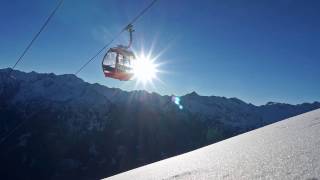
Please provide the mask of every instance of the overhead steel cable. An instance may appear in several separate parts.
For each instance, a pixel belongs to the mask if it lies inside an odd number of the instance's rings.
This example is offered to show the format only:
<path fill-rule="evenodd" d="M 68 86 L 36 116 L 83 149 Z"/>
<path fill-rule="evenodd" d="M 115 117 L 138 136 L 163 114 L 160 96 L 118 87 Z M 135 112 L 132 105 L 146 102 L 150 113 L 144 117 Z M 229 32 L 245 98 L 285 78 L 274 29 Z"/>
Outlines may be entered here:
<path fill-rule="evenodd" d="M 105 45 L 93 56 L 83 65 L 76 71 L 75 75 L 79 74 L 87 65 L 95 59 L 98 55 L 116 40 L 123 32 L 127 30 L 129 26 L 133 24 L 149 10 L 158 0 L 154 0 L 146 7 L 135 17 L 117 34 L 114 37 L 114 38 Z"/>
<path fill-rule="evenodd" d="M 142 16 L 155 4 L 158 0 L 154 0 L 144 9 L 133 19 L 132 20 L 128 25 L 133 24 Z M 127 27 L 126 25 L 125 29 Z"/>
<path fill-rule="evenodd" d="M 56 7 L 54 9 L 50 14 L 44 23 L 41 27 L 40 29 L 35 35 L 24 50 L 15 63 L 11 68 L 8 73 L 7 78 L 9 78 L 12 72 L 19 63 L 20 62 L 36 40 L 43 31 L 50 21 L 57 11 L 61 6 L 64 0 L 60 0 Z"/>
<path fill-rule="evenodd" d="M 124 30 L 123 30 L 117 34 L 110 42 L 105 45 L 92 57 L 83 65 L 79 68 L 80 69 L 76 71 L 75 75 L 77 75 L 79 73 L 92 61 L 103 51 L 118 38 Z"/>
<path fill-rule="evenodd" d="M 2 145 L 13 133 L 23 125 L 26 121 L 27 120 L 23 120 L 17 124 L 14 128 L 3 136 L 0 141 L 0 145 Z"/>
<path fill-rule="evenodd" d="M 40 29 L 35 35 L 27 46 L 17 60 L 13 66 L 12 66 L 7 75 L 5 78 L 4 85 L 2 89 L 2 93 L 5 93 L 5 90 L 7 85 L 7 81 L 14 69 L 21 61 L 25 55 L 29 50 L 33 44 L 39 36 L 43 31 L 50 21 L 55 14 L 61 6 L 64 0 L 60 0 L 59 2 L 53 10 L 49 15 L 44 23 L 41 27 Z M 22 126 L 25 121 L 21 121 L 10 131 L 3 136 L 0 141 L 0 145 L 2 145 L 14 132 Z"/>

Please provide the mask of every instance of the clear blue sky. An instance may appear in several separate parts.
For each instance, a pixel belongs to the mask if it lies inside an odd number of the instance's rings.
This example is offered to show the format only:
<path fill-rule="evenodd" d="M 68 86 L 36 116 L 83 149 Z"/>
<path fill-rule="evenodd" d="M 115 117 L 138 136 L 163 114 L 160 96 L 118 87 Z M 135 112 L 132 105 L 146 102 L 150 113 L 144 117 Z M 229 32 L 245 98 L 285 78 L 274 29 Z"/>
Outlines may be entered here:
<path fill-rule="evenodd" d="M 147 90 L 157 92 L 161 94 L 172 94 L 181 95 L 194 91 L 202 95 L 213 95 L 231 97 L 237 97 L 245 101 L 257 104 L 263 104 L 269 101 L 295 103 L 320 101 L 320 1 L 316 0 L 205 0 L 192 1 L 182 0 L 159 0 L 153 8 L 135 24 L 134 42 L 133 47 L 139 51 L 143 48 L 147 51 L 153 48 L 153 54 L 163 53 L 157 62 L 164 63 L 160 68 L 166 72 L 159 75 L 162 82 L 155 81 L 155 88 L 147 87 Z M 152 0 L 66 0 L 62 7 L 17 68 L 24 71 L 51 72 L 58 74 L 73 73 L 141 10 Z M 52 9 L 56 4 L 58 0 L 2 0 L 0 8 L 0 68 L 11 67 L 23 49 L 38 30 Z M 101 55 L 79 74 L 80 78 L 91 83 L 97 82 L 110 87 L 117 87 L 127 90 L 139 89 L 143 87 L 135 87 L 133 82 L 121 82 L 104 78 L 101 69 Z M 114 45 L 127 41 L 125 33 Z"/>

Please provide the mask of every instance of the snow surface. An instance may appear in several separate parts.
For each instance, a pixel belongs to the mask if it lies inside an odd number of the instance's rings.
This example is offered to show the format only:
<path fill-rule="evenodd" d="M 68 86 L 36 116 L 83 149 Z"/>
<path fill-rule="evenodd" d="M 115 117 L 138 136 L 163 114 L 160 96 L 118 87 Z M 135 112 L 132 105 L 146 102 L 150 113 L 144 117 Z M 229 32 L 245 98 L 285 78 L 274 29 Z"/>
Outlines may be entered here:
<path fill-rule="evenodd" d="M 192 180 L 211 179 L 305 179 L 314 180 L 320 178 L 320 109 L 284 120 L 279 122 L 220 142 L 197 150 L 161 161 L 113 176 L 105 179 L 110 180 L 123 180 L 130 179 L 143 180 L 158 179 L 169 180 L 173 179 L 177 180 L 182 179 Z"/>

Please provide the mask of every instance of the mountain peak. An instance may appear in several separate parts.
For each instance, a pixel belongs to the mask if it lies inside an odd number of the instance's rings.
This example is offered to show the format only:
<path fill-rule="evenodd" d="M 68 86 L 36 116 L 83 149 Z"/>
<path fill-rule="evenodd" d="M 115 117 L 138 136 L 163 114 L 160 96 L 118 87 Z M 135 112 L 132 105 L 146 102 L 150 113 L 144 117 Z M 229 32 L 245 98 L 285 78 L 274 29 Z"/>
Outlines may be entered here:
<path fill-rule="evenodd" d="M 269 101 L 271 102 L 267 102 L 266 105 L 274 105 L 279 103 L 275 102 Z"/>
<path fill-rule="evenodd" d="M 189 96 L 194 97 L 201 96 L 199 94 L 194 91 L 193 91 L 190 93 L 185 95 L 185 96 Z"/>
<path fill-rule="evenodd" d="M 267 102 L 266 105 L 266 106 L 279 105 L 291 105 L 287 103 L 275 102 L 269 101 L 271 102 Z"/>

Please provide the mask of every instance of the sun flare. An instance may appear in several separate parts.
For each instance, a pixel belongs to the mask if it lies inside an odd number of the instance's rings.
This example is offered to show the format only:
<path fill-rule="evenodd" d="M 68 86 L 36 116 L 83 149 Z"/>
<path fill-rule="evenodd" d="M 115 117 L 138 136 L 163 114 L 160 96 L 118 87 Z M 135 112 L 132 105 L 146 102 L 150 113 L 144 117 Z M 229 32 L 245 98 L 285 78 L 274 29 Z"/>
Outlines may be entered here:
<path fill-rule="evenodd" d="M 155 59 L 153 59 L 148 56 L 145 56 L 142 52 L 142 54 L 138 56 L 136 61 L 133 67 L 134 79 L 136 79 L 138 83 L 143 83 L 141 84 L 145 85 L 148 83 L 153 83 L 151 82 L 155 79 L 157 79 L 157 73 L 160 71 L 156 68 L 158 68 L 158 66 L 155 62 Z"/>

